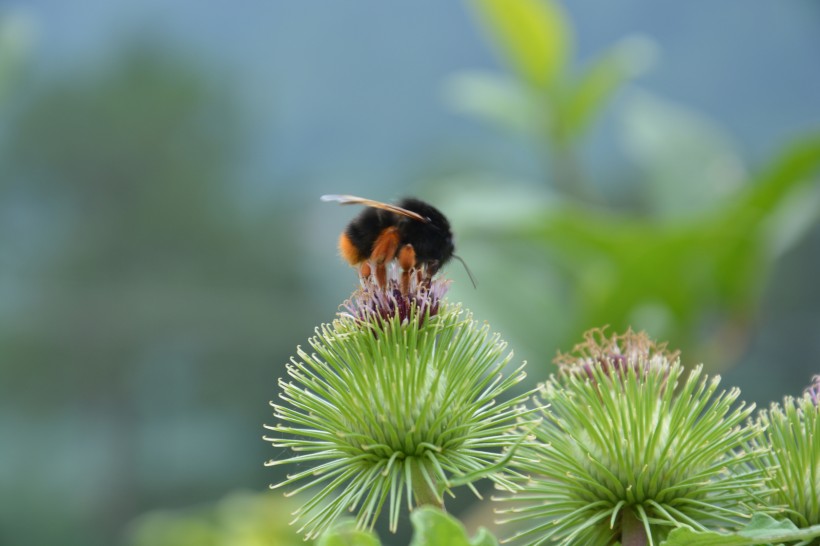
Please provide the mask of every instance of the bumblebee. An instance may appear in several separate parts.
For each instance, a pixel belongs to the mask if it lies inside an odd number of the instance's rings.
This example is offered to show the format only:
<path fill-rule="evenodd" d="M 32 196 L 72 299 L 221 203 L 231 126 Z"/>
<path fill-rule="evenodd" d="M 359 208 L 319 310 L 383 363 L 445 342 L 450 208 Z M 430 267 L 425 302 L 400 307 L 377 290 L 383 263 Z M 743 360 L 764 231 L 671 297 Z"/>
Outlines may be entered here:
<path fill-rule="evenodd" d="M 448 219 L 435 207 L 419 199 L 408 197 L 400 200 L 394 205 L 349 195 L 323 195 L 322 201 L 334 201 L 344 204 L 359 204 L 367 207 L 351 221 L 339 237 L 339 248 L 341 256 L 352 266 L 358 269 L 364 279 L 374 274 L 377 284 L 384 289 L 387 285 L 387 266 L 393 259 L 397 259 L 401 272 L 400 288 L 403 294 L 407 292 L 410 282 L 410 275 L 414 271 L 427 283 L 452 257 L 461 261 L 474 285 L 473 277 L 463 260 L 454 254 L 453 237 Z"/>

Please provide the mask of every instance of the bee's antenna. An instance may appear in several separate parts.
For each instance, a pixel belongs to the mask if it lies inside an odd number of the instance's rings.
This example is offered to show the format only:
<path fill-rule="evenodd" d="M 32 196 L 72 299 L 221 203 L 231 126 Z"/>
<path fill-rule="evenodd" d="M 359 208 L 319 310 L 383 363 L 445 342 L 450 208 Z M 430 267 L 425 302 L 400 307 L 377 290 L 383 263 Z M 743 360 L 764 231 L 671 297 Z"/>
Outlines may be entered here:
<path fill-rule="evenodd" d="M 474 288 L 474 289 L 477 288 L 477 284 L 474 277 L 471 272 L 465 261 L 459 256 L 458 256 L 454 254 L 451 256 L 461 262 L 465 269 L 469 277 Z"/>

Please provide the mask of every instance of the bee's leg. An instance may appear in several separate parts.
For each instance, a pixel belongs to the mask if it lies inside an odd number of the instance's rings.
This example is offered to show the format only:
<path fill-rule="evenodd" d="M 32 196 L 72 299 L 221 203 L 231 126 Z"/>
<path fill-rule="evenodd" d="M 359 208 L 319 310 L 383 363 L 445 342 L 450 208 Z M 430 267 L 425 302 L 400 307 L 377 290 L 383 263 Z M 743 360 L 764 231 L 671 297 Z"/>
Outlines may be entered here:
<path fill-rule="evenodd" d="M 381 289 L 386 289 L 387 285 L 387 277 L 386 264 L 382 263 L 376 264 L 375 272 L 375 276 L 377 284 Z"/>
<path fill-rule="evenodd" d="M 384 229 L 375 241 L 372 248 L 370 260 L 375 266 L 375 275 L 377 283 L 383 290 L 387 285 L 387 280 L 386 265 L 395 257 L 399 243 L 399 233 L 397 227 L 389 227 Z"/>
<path fill-rule="evenodd" d="M 398 261 L 401 269 L 400 288 L 402 294 L 405 295 L 409 292 L 411 276 L 411 270 L 415 267 L 416 259 L 416 255 L 413 246 L 409 244 L 405 244 L 398 253 Z"/>
<path fill-rule="evenodd" d="M 440 265 L 437 260 L 431 260 L 425 264 L 424 273 L 422 282 L 425 287 L 429 287 L 432 281 L 433 276 L 439 271 Z"/>
<path fill-rule="evenodd" d="M 372 273 L 372 267 L 368 261 L 365 261 L 360 264 L 359 270 L 360 278 L 366 284 L 370 277 Z"/>

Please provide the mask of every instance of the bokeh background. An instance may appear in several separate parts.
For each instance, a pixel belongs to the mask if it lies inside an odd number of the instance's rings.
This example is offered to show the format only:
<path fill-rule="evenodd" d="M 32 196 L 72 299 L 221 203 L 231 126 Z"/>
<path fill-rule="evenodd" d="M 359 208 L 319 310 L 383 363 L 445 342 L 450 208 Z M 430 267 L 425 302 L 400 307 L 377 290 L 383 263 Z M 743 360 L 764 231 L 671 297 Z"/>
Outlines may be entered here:
<path fill-rule="evenodd" d="M 479 281 L 475 291 L 457 262 L 447 269 L 457 298 L 507 338 L 535 382 L 549 373 L 556 350 L 569 350 L 589 327 L 640 328 L 682 350 L 685 363 L 703 363 L 760 405 L 800 391 L 820 368 L 820 184 L 820 4 L 812 0 L 657 3 L 650 0 L 549 2 L 534 0 L 298 2 L 222 2 L 135 0 L 13 0 L 0 5 L 0 544 L 86 546 L 297 544 L 284 514 L 294 507 L 265 488 L 280 477 L 262 462 L 280 455 L 261 439 L 284 363 L 355 287 L 356 276 L 336 255 L 335 238 L 356 210 L 319 202 L 322 193 L 353 193 L 385 201 L 413 194 L 438 205 L 452 220 L 459 251 Z M 463 491 L 453 509 L 474 523 L 487 523 L 487 511 Z"/>

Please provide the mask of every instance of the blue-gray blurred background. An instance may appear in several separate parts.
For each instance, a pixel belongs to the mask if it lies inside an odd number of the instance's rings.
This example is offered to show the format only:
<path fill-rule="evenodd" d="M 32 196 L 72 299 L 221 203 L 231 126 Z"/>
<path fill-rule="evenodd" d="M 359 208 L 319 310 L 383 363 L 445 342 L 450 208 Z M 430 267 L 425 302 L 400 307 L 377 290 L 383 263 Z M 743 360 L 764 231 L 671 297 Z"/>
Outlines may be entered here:
<path fill-rule="evenodd" d="M 266 486 L 282 476 L 262 463 L 280 455 L 261 439 L 286 361 L 356 286 L 356 275 L 336 256 L 335 239 L 356 210 L 319 202 L 322 193 L 351 193 L 388 201 L 411 193 L 432 202 L 451 217 L 460 253 L 479 281 L 476 291 L 457 262 L 446 270 L 455 283 L 451 295 L 494 326 L 528 364 L 532 383 L 548 375 L 556 350 L 570 350 L 587 328 L 609 324 L 613 332 L 633 326 L 682 349 L 685 364 L 703 363 L 760 405 L 799 392 L 820 369 L 820 245 L 818 173 L 820 162 L 820 4 L 812 0 L 678 2 L 576 0 L 564 6 L 535 0 L 288 2 L 31 0 L 0 5 L 0 545 L 290 544 L 285 503 Z M 483 523 L 487 512 L 462 491 L 454 510 Z"/>

